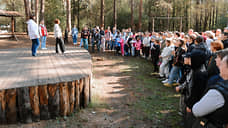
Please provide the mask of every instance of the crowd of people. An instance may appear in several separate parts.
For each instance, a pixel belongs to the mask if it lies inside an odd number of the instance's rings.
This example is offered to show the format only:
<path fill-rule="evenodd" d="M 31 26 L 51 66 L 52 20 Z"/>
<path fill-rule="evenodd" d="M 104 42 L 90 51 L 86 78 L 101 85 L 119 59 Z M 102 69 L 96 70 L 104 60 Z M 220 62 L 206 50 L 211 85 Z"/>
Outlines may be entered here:
<path fill-rule="evenodd" d="M 220 29 L 198 33 L 190 29 L 188 33 L 178 32 L 168 32 L 170 31 L 162 32 L 139 32 L 137 33 L 131 32 L 131 28 L 121 30 L 121 32 L 114 27 L 112 30 L 108 26 L 107 30 L 98 27 L 94 27 L 91 32 L 91 38 L 92 52 L 94 52 L 96 46 L 97 51 L 115 50 L 115 55 L 141 57 L 153 62 L 154 76 L 161 80 L 161 81 L 165 87 L 174 87 L 177 92 L 181 93 L 180 102 L 180 114 L 183 115 L 184 128 L 228 128 L 228 58 L 228 27 L 224 28 L 224 32 Z"/>
<path fill-rule="evenodd" d="M 83 45 L 88 51 L 88 43 L 91 42 L 92 52 L 95 52 L 95 48 L 99 52 L 105 52 L 106 50 L 113 51 L 118 56 L 125 56 L 142 57 L 152 62 L 155 77 L 159 78 L 165 87 L 174 87 L 177 93 L 181 93 L 180 102 L 180 114 L 183 115 L 184 128 L 228 128 L 228 27 L 224 28 L 224 32 L 220 29 L 198 33 L 190 29 L 188 33 L 178 32 L 144 32 L 132 32 L 130 28 L 120 31 L 115 27 L 111 30 L 110 26 L 106 30 L 97 26 L 90 30 L 86 27 L 84 27 L 81 33 L 81 40 L 80 47 Z M 39 46 L 39 36 L 41 37 L 41 41 L 45 42 L 47 34 L 46 29 L 41 21 L 40 30 L 38 27 L 33 20 L 34 16 L 28 21 L 28 30 L 30 38 L 33 42 L 32 47 L 32 55 L 36 57 L 36 51 Z M 62 39 L 62 34 L 61 29 L 59 26 L 60 21 L 56 18 L 55 23 L 54 30 L 56 41 L 56 53 L 58 53 L 58 46 L 63 54 L 65 51 L 64 42 Z M 74 26 L 71 33 L 73 40 L 73 44 L 77 44 L 78 33 L 78 29 Z M 45 43 L 40 46 L 44 49 L 46 48 Z M 40 31 L 40 35 L 39 34 L 38 28 Z"/>

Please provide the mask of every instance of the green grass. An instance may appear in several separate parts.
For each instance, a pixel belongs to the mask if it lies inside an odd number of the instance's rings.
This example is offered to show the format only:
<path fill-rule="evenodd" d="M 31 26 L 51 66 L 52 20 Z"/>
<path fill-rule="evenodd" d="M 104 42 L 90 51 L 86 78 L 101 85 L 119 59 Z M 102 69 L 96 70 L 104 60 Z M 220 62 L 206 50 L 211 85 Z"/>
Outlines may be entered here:
<path fill-rule="evenodd" d="M 127 63 L 130 67 L 130 69 L 126 69 L 126 71 L 129 71 L 127 75 L 131 75 L 136 78 L 137 86 L 138 87 L 132 88 L 136 93 L 137 98 L 137 102 L 133 104 L 135 109 L 139 109 L 144 114 L 141 114 L 141 116 L 136 115 L 139 113 L 136 113 L 135 117 L 140 120 L 148 120 L 152 122 L 153 126 L 161 128 L 168 127 L 177 128 L 181 127 L 178 124 L 181 119 L 181 118 L 178 114 L 178 109 L 179 97 L 180 95 L 175 92 L 173 88 L 168 88 L 163 86 L 159 80 L 154 78 L 150 76 L 153 70 L 152 63 L 149 61 L 142 59 L 129 58 L 127 62 Z"/>

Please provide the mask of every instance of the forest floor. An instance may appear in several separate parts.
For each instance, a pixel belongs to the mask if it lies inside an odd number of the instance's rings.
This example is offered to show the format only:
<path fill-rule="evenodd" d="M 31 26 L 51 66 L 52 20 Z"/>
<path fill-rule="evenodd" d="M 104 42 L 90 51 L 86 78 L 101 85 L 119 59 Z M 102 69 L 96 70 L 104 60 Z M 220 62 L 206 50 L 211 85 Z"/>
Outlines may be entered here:
<path fill-rule="evenodd" d="M 161 83 L 161 81 L 151 76 L 153 69 L 152 64 L 150 61 L 140 58 L 115 56 L 113 52 L 108 52 L 104 53 L 95 53 L 91 54 L 93 63 L 93 69 L 92 102 L 89 107 L 73 114 L 65 119 L 60 117 L 55 120 L 42 121 L 40 122 L 29 124 L 3 125 L 0 128 L 4 127 L 11 128 L 31 128 L 29 127 L 38 128 L 180 128 L 181 117 L 178 113 L 179 97 L 181 96 L 175 92 L 173 88 L 164 87 Z M 31 41 L 25 36 L 18 36 L 19 42 L 5 39 L 0 39 L 0 49 L 5 48 L 31 47 Z M 49 37 L 47 40 L 47 45 L 52 47 L 55 43 L 54 37 Z"/>

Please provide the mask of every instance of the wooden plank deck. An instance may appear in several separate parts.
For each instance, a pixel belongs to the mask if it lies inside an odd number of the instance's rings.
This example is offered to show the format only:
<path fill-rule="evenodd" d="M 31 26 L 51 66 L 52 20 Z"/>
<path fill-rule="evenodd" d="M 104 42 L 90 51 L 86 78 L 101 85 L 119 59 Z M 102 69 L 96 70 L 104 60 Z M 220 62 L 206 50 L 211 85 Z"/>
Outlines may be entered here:
<path fill-rule="evenodd" d="M 73 47 L 66 47 L 66 52 L 63 54 L 55 54 L 55 47 L 50 47 L 46 50 L 38 50 L 38 57 L 32 57 L 30 48 L 6 49 L 1 49 L 0 52 L 0 90 L 24 87 L 53 84 L 64 82 L 74 81 L 91 75 L 92 71 L 92 64 L 91 57 L 87 50 L 79 48 Z"/>

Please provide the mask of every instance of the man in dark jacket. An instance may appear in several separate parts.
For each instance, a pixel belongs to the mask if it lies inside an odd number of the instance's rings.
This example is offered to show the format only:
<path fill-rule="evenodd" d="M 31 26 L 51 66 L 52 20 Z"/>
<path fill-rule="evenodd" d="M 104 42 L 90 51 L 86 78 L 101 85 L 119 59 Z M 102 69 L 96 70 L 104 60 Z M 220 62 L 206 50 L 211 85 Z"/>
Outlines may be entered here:
<path fill-rule="evenodd" d="M 201 127 L 214 128 L 227 128 L 228 124 L 228 76 L 227 72 L 228 66 L 228 49 L 221 51 L 218 54 L 216 61 L 218 68 L 219 66 L 220 72 L 220 76 L 225 80 L 217 83 L 213 86 L 211 86 L 206 90 L 206 94 L 196 103 L 194 105 L 192 109 L 194 116 L 199 117 L 205 117 L 200 119 L 195 122 L 194 127 L 200 126 L 201 124 Z M 191 112 L 191 110 L 188 111 Z"/>

